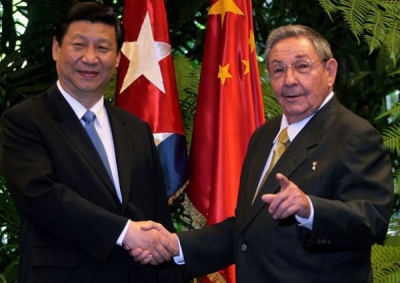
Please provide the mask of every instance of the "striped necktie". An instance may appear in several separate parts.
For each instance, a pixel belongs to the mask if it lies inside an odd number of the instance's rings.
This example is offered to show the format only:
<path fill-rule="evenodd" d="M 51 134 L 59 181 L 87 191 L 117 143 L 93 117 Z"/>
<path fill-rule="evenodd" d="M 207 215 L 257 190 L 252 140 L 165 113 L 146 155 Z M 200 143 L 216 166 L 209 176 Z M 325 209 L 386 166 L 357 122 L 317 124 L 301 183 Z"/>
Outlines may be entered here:
<path fill-rule="evenodd" d="M 287 132 L 287 128 L 286 126 L 279 134 L 277 143 L 274 149 L 272 159 L 270 165 L 259 186 L 257 189 L 252 201 L 253 204 L 261 188 L 264 184 L 268 176 L 279 159 L 283 154 L 290 142 Z"/>

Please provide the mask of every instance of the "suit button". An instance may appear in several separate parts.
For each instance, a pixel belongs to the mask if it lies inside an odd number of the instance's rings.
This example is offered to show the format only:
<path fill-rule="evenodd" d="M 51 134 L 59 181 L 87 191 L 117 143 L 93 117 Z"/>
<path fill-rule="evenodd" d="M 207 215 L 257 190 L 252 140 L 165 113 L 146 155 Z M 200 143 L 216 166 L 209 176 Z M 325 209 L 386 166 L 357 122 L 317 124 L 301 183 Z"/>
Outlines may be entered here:
<path fill-rule="evenodd" d="M 247 249 L 247 245 L 246 244 L 242 244 L 241 249 L 242 251 L 246 251 Z"/>

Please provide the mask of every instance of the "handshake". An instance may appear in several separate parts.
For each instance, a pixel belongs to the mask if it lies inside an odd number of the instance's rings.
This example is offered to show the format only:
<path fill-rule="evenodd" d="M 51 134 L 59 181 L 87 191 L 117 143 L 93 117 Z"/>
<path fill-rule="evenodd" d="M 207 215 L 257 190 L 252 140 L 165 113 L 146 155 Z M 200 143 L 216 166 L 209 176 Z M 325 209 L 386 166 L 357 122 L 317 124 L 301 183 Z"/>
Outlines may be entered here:
<path fill-rule="evenodd" d="M 128 229 L 123 241 L 123 245 L 125 250 L 129 251 L 130 255 L 138 262 L 142 264 L 148 264 L 157 265 L 166 261 L 170 261 L 172 257 L 179 254 L 179 244 L 178 235 L 171 233 L 160 224 L 152 221 L 146 221 L 138 222 L 130 221 Z"/>

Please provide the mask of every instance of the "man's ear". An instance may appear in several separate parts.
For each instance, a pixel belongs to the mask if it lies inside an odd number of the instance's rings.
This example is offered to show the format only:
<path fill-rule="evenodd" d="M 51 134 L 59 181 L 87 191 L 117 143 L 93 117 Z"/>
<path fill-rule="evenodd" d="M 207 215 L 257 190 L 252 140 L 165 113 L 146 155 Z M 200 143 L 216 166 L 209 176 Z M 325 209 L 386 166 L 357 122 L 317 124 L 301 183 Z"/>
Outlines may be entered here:
<path fill-rule="evenodd" d="M 336 77 L 338 65 L 338 62 L 333 58 L 331 59 L 330 59 L 326 62 L 326 66 L 325 68 L 328 74 L 328 79 L 327 77 L 328 83 L 328 85 L 331 87 L 333 87 Z"/>
<path fill-rule="evenodd" d="M 121 57 L 121 51 L 119 51 L 116 59 L 116 63 L 115 67 L 117 68 L 119 65 Z"/>
<path fill-rule="evenodd" d="M 59 55 L 60 51 L 60 45 L 56 39 L 57 38 L 53 37 L 52 48 L 52 56 L 54 61 L 56 61 Z"/>

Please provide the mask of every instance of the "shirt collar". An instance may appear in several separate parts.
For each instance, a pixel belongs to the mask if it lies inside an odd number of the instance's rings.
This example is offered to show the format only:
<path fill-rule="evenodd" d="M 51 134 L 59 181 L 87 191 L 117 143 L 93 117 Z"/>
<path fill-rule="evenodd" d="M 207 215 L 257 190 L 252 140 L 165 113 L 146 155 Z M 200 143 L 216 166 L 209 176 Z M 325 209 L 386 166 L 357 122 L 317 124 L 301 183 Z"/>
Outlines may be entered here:
<path fill-rule="evenodd" d="M 88 110 L 90 110 L 96 114 L 96 118 L 95 123 L 97 123 L 100 127 L 104 124 L 106 119 L 107 119 L 106 115 L 106 111 L 104 105 L 104 98 L 103 96 L 89 109 L 87 109 L 77 100 L 63 89 L 58 80 L 57 82 L 57 86 L 59 89 L 61 93 L 73 110 L 79 119 L 81 119 L 86 112 Z"/>
<path fill-rule="evenodd" d="M 282 115 L 281 125 L 280 128 L 279 132 L 275 138 L 273 143 L 276 143 L 278 137 L 280 132 L 285 128 L 288 127 L 288 135 L 290 142 L 294 139 L 297 135 L 310 120 L 326 103 L 331 100 L 335 92 L 331 92 L 324 100 L 321 104 L 318 110 L 311 115 L 300 121 L 296 123 L 289 124 L 285 115 Z"/>

